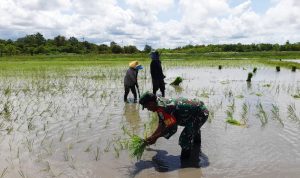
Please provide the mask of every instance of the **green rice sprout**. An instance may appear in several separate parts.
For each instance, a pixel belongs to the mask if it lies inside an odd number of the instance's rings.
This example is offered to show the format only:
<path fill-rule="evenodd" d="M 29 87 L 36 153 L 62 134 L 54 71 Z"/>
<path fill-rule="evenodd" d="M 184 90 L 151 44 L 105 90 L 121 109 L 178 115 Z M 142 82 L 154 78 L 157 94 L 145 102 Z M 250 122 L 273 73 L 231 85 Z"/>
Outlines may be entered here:
<path fill-rule="evenodd" d="M 279 72 L 280 72 L 280 66 L 276 66 L 276 71 Z"/>
<path fill-rule="evenodd" d="M 98 161 L 100 157 L 100 148 L 97 146 L 95 154 L 95 160 Z"/>
<path fill-rule="evenodd" d="M 26 178 L 27 177 L 22 170 L 20 170 L 18 171 L 19 175 L 23 178 Z"/>
<path fill-rule="evenodd" d="M 238 121 L 232 118 L 228 118 L 227 117 L 226 122 L 232 125 L 241 126 L 242 124 Z"/>
<path fill-rule="evenodd" d="M 91 143 L 84 151 L 85 152 L 90 152 L 90 149 L 92 145 Z"/>
<path fill-rule="evenodd" d="M 257 67 L 254 67 L 253 72 L 254 73 L 256 73 L 257 69 Z"/>
<path fill-rule="evenodd" d="M 59 142 L 62 142 L 64 135 L 64 131 L 63 131 L 60 137 Z"/>
<path fill-rule="evenodd" d="M 296 66 L 292 66 L 292 72 L 296 72 Z"/>
<path fill-rule="evenodd" d="M 0 176 L 0 178 L 4 178 L 4 177 L 7 173 L 8 167 L 4 168 Z"/>
<path fill-rule="evenodd" d="M 184 80 L 180 77 L 176 77 L 176 79 L 171 83 L 169 84 L 172 85 L 178 86 L 178 85 Z"/>
<path fill-rule="evenodd" d="M 299 118 L 296 113 L 296 109 L 295 104 L 292 104 L 288 105 L 288 118 L 289 118 L 295 121 L 300 121 Z"/>
<path fill-rule="evenodd" d="M 211 108 L 210 110 L 209 108 L 209 112 L 208 121 L 210 124 L 215 116 L 215 110 Z"/>
<path fill-rule="evenodd" d="M 244 125 L 246 125 L 248 121 L 248 117 L 249 107 L 251 106 L 247 105 L 249 104 L 243 103 L 241 115 L 241 123 Z"/>
<path fill-rule="evenodd" d="M 264 109 L 261 103 L 260 103 L 256 106 L 258 111 L 256 115 L 259 119 L 260 119 L 261 123 L 262 126 L 266 126 L 264 125 L 268 122 L 268 118 L 267 114 Z"/>
<path fill-rule="evenodd" d="M 270 87 L 272 85 L 270 84 L 264 84 L 263 87 Z"/>
<path fill-rule="evenodd" d="M 284 125 L 284 124 L 281 118 L 280 119 L 279 107 L 276 105 L 272 104 L 271 115 L 272 113 L 272 118 L 278 120 L 276 121 L 280 121 L 279 122 L 283 127 Z"/>
<path fill-rule="evenodd" d="M 114 146 L 115 156 L 117 158 L 119 158 L 120 154 L 120 150 L 114 143 L 113 148 Z"/>
<path fill-rule="evenodd" d="M 132 157 L 136 157 L 138 161 L 139 160 L 140 160 L 145 149 L 146 145 L 144 139 L 143 139 L 136 135 L 133 135 L 130 139 L 129 144 L 129 148 L 130 156 Z"/>
<path fill-rule="evenodd" d="M 242 95 L 237 95 L 236 98 L 241 99 L 245 97 Z"/>
<path fill-rule="evenodd" d="M 248 73 L 248 76 L 246 81 L 249 82 L 251 82 L 252 76 L 253 78 L 253 73 L 249 72 L 251 73 Z"/>

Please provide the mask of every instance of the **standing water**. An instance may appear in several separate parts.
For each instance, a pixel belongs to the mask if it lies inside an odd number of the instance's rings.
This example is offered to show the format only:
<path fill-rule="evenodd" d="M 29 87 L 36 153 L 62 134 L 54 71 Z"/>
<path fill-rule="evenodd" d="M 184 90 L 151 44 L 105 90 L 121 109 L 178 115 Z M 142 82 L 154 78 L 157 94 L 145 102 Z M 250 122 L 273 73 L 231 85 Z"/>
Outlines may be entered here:
<path fill-rule="evenodd" d="M 177 141 L 183 128 L 179 127 L 178 132 L 168 140 L 160 138 L 155 145 L 148 147 L 145 151 L 142 159 L 138 161 L 129 157 L 125 142 L 128 137 L 124 132 L 124 128 L 143 137 L 145 128 L 153 116 L 150 112 L 133 103 L 123 103 L 123 78 L 126 68 L 84 67 L 62 71 L 38 71 L 30 73 L 12 74 L 2 73 L 0 83 L 1 90 L 0 95 L 0 173 L 1 177 L 142 177 L 273 177 L 299 177 L 300 173 L 300 108 L 300 74 L 283 69 L 278 73 L 272 68 L 262 67 L 253 75 L 251 82 L 246 82 L 247 76 L 254 69 L 232 68 L 222 68 L 172 67 L 165 70 L 166 82 L 170 84 L 178 75 L 184 79 L 180 86 L 172 86 L 167 84 L 166 97 L 178 97 L 197 98 L 203 101 L 209 107 L 210 117 L 202 129 L 202 148 L 194 148 L 192 159 L 188 162 L 180 162 L 180 147 Z M 139 77 L 139 83 L 141 91 L 151 90 L 151 81 L 141 73 Z M 240 126 L 229 125 L 225 122 L 229 115 L 244 124 Z"/>

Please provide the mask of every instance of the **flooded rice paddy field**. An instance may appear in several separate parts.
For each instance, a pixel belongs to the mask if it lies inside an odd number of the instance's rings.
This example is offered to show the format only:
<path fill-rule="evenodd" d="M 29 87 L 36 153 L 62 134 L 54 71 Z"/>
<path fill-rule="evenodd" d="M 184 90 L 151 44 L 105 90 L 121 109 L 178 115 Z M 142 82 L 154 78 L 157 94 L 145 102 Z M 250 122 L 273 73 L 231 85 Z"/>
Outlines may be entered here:
<path fill-rule="evenodd" d="M 276 72 L 275 67 L 269 67 L 260 65 L 250 84 L 246 82 L 247 74 L 252 71 L 254 67 L 223 67 L 222 71 L 215 67 L 184 67 L 176 66 L 165 68 L 166 83 L 171 83 L 177 76 L 181 76 L 184 80 L 180 87 L 166 86 L 166 97 L 173 97 L 183 96 L 190 98 L 198 98 L 206 103 L 210 111 L 210 118 L 202 128 L 202 148 L 196 148 L 191 161 L 187 163 L 181 163 L 179 158 L 180 150 L 178 143 L 178 138 L 183 128 L 180 127 L 176 134 L 168 140 L 160 138 L 154 146 L 148 147 L 140 161 L 130 158 L 124 141 L 129 137 L 123 132 L 126 129 L 143 137 L 146 126 L 154 115 L 143 109 L 137 104 L 123 102 L 123 77 L 126 71 L 126 67 L 80 67 L 59 71 L 45 69 L 28 73 L 19 72 L 1 73 L 0 88 L 0 177 L 102 177 L 281 177 L 299 177 L 300 155 L 300 81 L 299 71 L 293 72 L 282 68 L 280 72 Z M 139 75 L 139 84 L 142 92 L 151 89 L 151 81 L 148 66 Z M 230 116 L 245 124 L 242 126 L 233 126 L 224 121 Z"/>

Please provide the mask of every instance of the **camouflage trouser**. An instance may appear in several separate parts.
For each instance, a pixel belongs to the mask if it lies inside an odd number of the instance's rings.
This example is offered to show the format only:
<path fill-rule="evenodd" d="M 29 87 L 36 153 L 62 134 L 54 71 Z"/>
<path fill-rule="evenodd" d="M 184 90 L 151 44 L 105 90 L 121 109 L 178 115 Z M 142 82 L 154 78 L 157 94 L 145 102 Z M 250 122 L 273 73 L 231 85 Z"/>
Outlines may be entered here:
<path fill-rule="evenodd" d="M 190 150 L 192 147 L 192 143 L 194 138 L 197 137 L 201 137 L 201 133 L 200 129 L 202 126 L 206 121 L 208 117 L 196 117 L 193 122 L 187 122 L 185 125 L 185 127 L 182 132 L 179 138 L 179 145 L 180 145 L 182 149 L 186 150 Z"/>

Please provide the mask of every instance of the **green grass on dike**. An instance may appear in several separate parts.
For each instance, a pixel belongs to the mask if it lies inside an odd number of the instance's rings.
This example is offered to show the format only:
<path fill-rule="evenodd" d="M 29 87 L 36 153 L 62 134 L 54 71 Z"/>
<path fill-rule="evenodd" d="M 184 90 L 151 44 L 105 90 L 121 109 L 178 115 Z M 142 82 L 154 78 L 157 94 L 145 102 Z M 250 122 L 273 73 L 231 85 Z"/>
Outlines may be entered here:
<path fill-rule="evenodd" d="M 24 56 L 6 56 L 0 57 L 0 68 L 1 72 L 10 71 L 28 71 L 45 70 L 43 69 L 51 70 L 64 69 L 80 67 L 90 67 L 101 66 L 105 67 L 107 66 L 111 67 L 116 66 L 127 66 L 129 61 L 136 60 L 141 62 L 142 64 L 147 66 L 151 61 L 148 54 L 91 54 L 82 55 L 70 54 L 60 54 L 58 55 L 46 55 Z M 212 67 L 220 65 L 224 67 L 234 67 L 253 66 L 261 64 L 273 66 L 279 66 L 289 68 L 296 66 L 299 70 L 300 64 L 292 62 L 284 62 L 279 59 L 300 59 L 300 52 L 243 52 L 239 53 L 235 52 L 213 52 L 209 53 L 162 53 L 161 58 L 164 66 L 208 66 Z"/>

